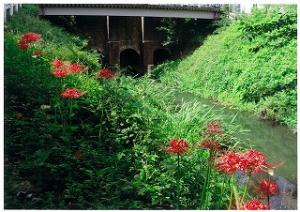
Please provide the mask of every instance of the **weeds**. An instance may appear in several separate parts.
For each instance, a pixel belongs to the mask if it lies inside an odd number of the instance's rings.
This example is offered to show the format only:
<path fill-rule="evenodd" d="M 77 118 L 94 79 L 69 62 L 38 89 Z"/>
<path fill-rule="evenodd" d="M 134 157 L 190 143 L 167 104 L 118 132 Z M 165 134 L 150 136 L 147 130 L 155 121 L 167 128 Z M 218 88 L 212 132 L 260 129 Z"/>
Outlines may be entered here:
<path fill-rule="evenodd" d="M 107 69 L 101 69 L 96 55 L 83 49 L 84 45 L 71 36 L 28 13 L 34 9 L 25 10 L 13 18 L 5 34 L 5 202 L 5 208 L 40 209 L 199 209 L 226 209 L 228 204 L 233 207 L 233 200 L 240 207 L 239 195 L 245 190 L 237 186 L 233 178 L 229 181 L 219 170 L 228 171 L 226 164 L 216 169 L 216 156 L 225 157 L 228 150 L 239 152 L 245 149 L 233 144 L 237 141 L 232 135 L 233 131 L 238 130 L 233 122 L 221 124 L 215 119 L 222 121 L 222 117 L 215 117 L 209 108 L 203 108 L 197 103 L 176 104 L 174 97 L 176 90 L 157 83 L 146 77 L 134 80 L 117 74 Z M 22 36 L 19 32 L 25 33 L 30 32 L 41 33 L 41 41 L 22 48 L 17 45 Z M 185 138 L 184 142 L 175 140 L 167 150 L 177 154 L 175 158 L 170 156 L 162 149 L 171 138 Z M 207 139 L 211 142 L 205 144 L 206 149 L 199 148 L 198 142 Z M 241 155 L 246 155 L 238 152 L 235 172 L 240 167 Z M 218 153 L 210 148 L 216 146 L 221 148 L 226 152 Z M 64 35 L 62 40 L 49 36 L 49 30 L 51 35 Z M 40 49 L 41 54 L 31 54 Z M 63 44 L 65 38 L 71 38 Z M 184 157 L 178 154 L 184 153 Z"/>
<path fill-rule="evenodd" d="M 166 63 L 158 66 L 153 71 L 153 77 L 169 85 L 174 85 L 184 91 L 187 91 L 202 97 L 217 99 L 223 103 L 230 104 L 244 110 L 255 111 L 261 118 L 266 118 L 286 124 L 290 127 L 296 127 L 296 33 L 296 6 L 285 6 L 282 12 L 278 7 L 267 10 L 255 10 L 251 16 L 244 16 L 219 30 L 216 34 L 209 36 L 202 46 L 196 50 L 193 54 L 183 59 Z"/>

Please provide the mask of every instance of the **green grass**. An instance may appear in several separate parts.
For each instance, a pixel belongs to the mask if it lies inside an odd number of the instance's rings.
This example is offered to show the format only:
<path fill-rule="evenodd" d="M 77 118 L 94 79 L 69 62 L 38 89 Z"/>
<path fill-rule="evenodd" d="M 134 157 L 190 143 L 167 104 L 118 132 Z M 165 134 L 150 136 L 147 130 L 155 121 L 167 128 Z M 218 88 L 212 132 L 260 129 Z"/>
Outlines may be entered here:
<path fill-rule="evenodd" d="M 221 101 L 224 105 L 231 105 L 244 110 L 253 111 L 261 116 L 283 123 L 291 127 L 296 127 L 296 46 L 296 21 L 297 17 L 296 12 L 296 6 L 286 6 L 281 14 L 276 7 L 272 7 L 267 10 L 257 10 L 250 16 L 244 16 L 228 25 L 218 30 L 216 34 L 209 36 L 202 46 L 197 49 L 193 54 L 181 60 L 164 64 L 157 67 L 152 71 L 155 78 L 161 75 L 159 79 L 163 82 L 178 87 L 183 90 L 203 97 L 210 98 Z"/>
<path fill-rule="evenodd" d="M 176 189 L 175 172 L 176 158 L 162 151 L 170 139 L 177 137 L 187 139 L 192 147 L 204 138 L 199 132 L 212 120 L 219 120 L 226 131 L 222 143 L 229 146 L 237 141 L 232 135 L 240 130 L 233 122 L 225 123 L 221 117 L 215 116 L 210 110 L 197 103 L 176 103 L 177 90 L 159 83 L 146 77 L 134 79 L 118 75 L 113 80 L 97 79 L 95 74 L 101 66 L 98 60 L 98 55 L 86 50 L 80 39 L 73 40 L 73 36 L 35 16 L 35 7 L 27 6 L 8 22 L 5 33 L 4 45 L 5 53 L 5 182 L 4 208 L 10 209 L 175 209 Z M 182 172 L 185 173 L 180 182 L 182 188 L 181 207 L 187 209 L 195 209 L 203 207 L 199 202 L 199 193 L 203 189 L 208 151 L 191 147 L 191 152 L 182 158 Z M 214 182 L 208 190 L 208 209 L 226 208 L 230 187 L 226 184 L 222 198 L 220 194 L 223 177 L 219 172 L 212 172 Z M 89 68 L 86 73 L 70 75 L 61 80 L 52 76 L 50 62 L 55 58 L 81 63 Z M 31 31 L 41 33 L 43 41 L 33 45 L 26 51 L 19 50 L 17 43 L 22 33 Z M 60 97 L 60 91 L 72 86 L 85 92 L 83 96 L 71 102 Z M 42 57 L 32 58 L 32 52 L 36 49 L 42 49 Z M 223 201 L 221 205 L 215 204 L 221 197 Z"/>
<path fill-rule="evenodd" d="M 41 34 L 44 41 L 46 41 L 47 45 L 42 44 L 37 46 L 38 49 L 42 49 L 44 55 L 48 55 L 49 59 L 59 58 L 63 60 L 68 60 L 72 62 L 79 62 L 88 66 L 92 69 L 99 69 L 101 63 L 100 56 L 93 52 L 86 49 L 88 41 L 78 36 L 68 33 L 64 29 L 51 25 L 48 21 L 40 19 L 37 14 L 38 14 L 38 8 L 34 5 L 30 5 L 24 4 L 23 7 L 17 15 L 11 17 L 5 27 L 5 34 L 11 33 L 14 37 L 17 40 L 21 34 L 29 32 L 35 32 Z"/>

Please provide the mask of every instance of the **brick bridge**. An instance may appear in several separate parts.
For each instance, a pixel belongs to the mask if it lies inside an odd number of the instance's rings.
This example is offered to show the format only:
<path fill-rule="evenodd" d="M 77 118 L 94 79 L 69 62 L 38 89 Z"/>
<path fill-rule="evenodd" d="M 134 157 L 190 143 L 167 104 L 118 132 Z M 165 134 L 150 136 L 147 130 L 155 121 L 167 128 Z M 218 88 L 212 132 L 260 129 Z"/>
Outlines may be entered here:
<path fill-rule="evenodd" d="M 217 18 L 220 10 L 220 5 L 160 5 L 138 4 L 40 4 L 40 15 L 48 16 L 76 16 L 80 29 L 89 39 L 91 48 L 95 49 L 104 56 L 104 62 L 108 65 L 114 65 L 138 67 L 144 73 L 150 70 L 152 66 L 166 60 L 174 57 L 173 53 L 162 45 L 162 35 L 157 29 L 160 19 L 164 17 L 185 18 L 190 18 L 211 20 Z"/>

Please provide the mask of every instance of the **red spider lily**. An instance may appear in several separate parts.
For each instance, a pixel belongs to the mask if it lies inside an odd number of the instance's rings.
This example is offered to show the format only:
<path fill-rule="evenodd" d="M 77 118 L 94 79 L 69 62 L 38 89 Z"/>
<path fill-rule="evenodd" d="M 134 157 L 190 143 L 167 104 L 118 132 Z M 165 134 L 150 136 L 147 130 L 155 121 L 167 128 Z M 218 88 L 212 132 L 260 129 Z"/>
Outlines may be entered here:
<path fill-rule="evenodd" d="M 41 35 L 33 32 L 29 32 L 27 33 L 22 35 L 21 40 L 26 42 L 27 43 L 31 43 L 39 41 L 41 39 Z"/>
<path fill-rule="evenodd" d="M 211 140 L 206 140 L 202 141 L 199 145 L 199 147 L 205 149 L 214 150 L 218 151 L 221 150 L 221 146 L 220 145 L 217 141 Z"/>
<path fill-rule="evenodd" d="M 166 152 L 171 153 L 178 154 L 182 154 L 187 153 L 189 145 L 188 142 L 182 139 L 172 139 L 170 142 L 168 147 L 166 148 L 165 149 Z"/>
<path fill-rule="evenodd" d="M 68 75 L 68 71 L 64 69 L 59 69 L 52 72 L 52 73 L 55 77 L 60 78 L 64 78 Z"/>
<path fill-rule="evenodd" d="M 20 41 L 19 41 L 17 45 L 18 45 L 20 49 L 25 50 L 27 50 L 29 46 L 29 43 L 25 42 L 27 41 L 22 40 Z"/>
<path fill-rule="evenodd" d="M 216 121 L 210 121 L 212 122 L 208 123 L 207 128 L 203 133 L 203 135 L 209 136 L 218 135 L 216 134 L 220 135 L 224 132 L 223 131 L 220 127 L 220 124 Z"/>
<path fill-rule="evenodd" d="M 240 158 L 239 155 L 233 152 L 227 152 L 226 154 L 221 157 L 217 159 L 217 164 L 216 162 L 217 170 L 223 172 L 224 172 L 230 175 L 231 174 L 235 173 L 238 170 L 240 162 Z"/>
<path fill-rule="evenodd" d="M 71 88 L 67 89 L 61 93 L 61 97 L 63 98 L 70 99 L 75 99 L 80 97 L 84 94 L 83 92 L 78 90 L 74 88 Z"/>
<path fill-rule="evenodd" d="M 243 209 L 248 210 L 266 210 L 268 209 L 267 205 L 264 204 L 264 203 L 257 199 L 252 199 L 254 200 L 251 200 L 245 203 L 243 207 Z"/>
<path fill-rule="evenodd" d="M 37 57 L 41 56 L 42 54 L 41 50 L 35 50 L 32 54 L 32 56 Z"/>
<path fill-rule="evenodd" d="M 20 41 L 19 41 L 17 45 L 23 50 L 27 50 L 28 47 L 31 43 L 39 41 L 41 39 L 41 35 L 33 32 L 28 32 L 30 33 L 23 34 Z"/>
<path fill-rule="evenodd" d="M 270 179 L 266 179 L 262 180 L 259 184 L 259 188 L 263 195 L 264 194 L 266 196 L 270 196 L 277 195 L 279 192 L 278 186 L 276 182 Z"/>
<path fill-rule="evenodd" d="M 98 77 L 101 78 L 112 79 L 114 77 L 114 73 L 110 70 L 107 68 L 105 68 L 101 70 L 98 72 Z"/>
<path fill-rule="evenodd" d="M 83 155 L 79 150 L 74 153 L 74 157 L 79 160 L 82 160 L 83 159 Z"/>
<path fill-rule="evenodd" d="M 241 159 L 240 168 L 242 171 L 246 171 L 247 170 L 251 173 L 259 173 L 263 171 L 263 168 L 267 167 L 268 165 L 266 161 L 265 157 L 263 153 L 255 150 L 246 150 L 246 151 L 242 153 L 240 157 Z"/>
<path fill-rule="evenodd" d="M 58 68 L 64 65 L 64 62 L 58 59 L 56 59 L 52 61 L 51 64 L 53 67 Z"/>
<path fill-rule="evenodd" d="M 69 68 L 69 69 L 71 73 L 81 73 L 83 70 L 83 66 L 82 66 L 78 63 L 73 63 L 75 64 L 71 64 Z"/>

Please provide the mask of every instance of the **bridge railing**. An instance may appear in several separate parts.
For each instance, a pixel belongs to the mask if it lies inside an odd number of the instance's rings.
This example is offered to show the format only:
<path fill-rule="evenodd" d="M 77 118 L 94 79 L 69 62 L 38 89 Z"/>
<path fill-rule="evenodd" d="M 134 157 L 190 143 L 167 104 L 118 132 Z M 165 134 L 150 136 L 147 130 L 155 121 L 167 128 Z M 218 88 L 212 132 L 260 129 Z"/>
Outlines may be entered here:
<path fill-rule="evenodd" d="M 19 11 L 19 8 L 23 7 L 22 6 L 22 4 L 5 4 L 4 7 L 4 21 L 5 23 L 7 21 L 7 17 L 10 16 L 11 16 L 15 13 Z"/>
<path fill-rule="evenodd" d="M 250 14 L 252 12 L 253 8 L 262 8 L 266 5 L 260 4 L 245 3 L 242 3 L 238 4 L 230 4 L 229 7 L 231 13 L 234 14 L 238 14 L 243 13 Z"/>

